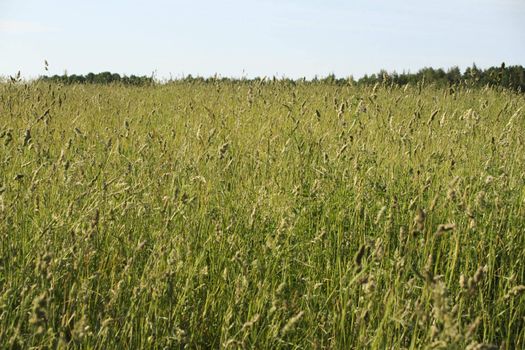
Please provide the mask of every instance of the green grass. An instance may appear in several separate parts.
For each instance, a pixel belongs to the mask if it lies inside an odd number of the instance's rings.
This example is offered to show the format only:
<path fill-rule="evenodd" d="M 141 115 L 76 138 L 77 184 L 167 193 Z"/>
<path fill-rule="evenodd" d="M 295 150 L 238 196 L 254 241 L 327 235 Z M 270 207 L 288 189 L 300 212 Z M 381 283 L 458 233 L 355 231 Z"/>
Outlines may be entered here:
<path fill-rule="evenodd" d="M 360 87 L 272 82 L 227 84 L 177 83 L 150 87 L 29 85 L 0 84 L 0 348 L 291 348 L 405 348 L 488 349 L 490 345 L 511 349 L 525 348 L 525 96 L 505 91 L 458 88 L 454 91 L 425 87 Z"/>

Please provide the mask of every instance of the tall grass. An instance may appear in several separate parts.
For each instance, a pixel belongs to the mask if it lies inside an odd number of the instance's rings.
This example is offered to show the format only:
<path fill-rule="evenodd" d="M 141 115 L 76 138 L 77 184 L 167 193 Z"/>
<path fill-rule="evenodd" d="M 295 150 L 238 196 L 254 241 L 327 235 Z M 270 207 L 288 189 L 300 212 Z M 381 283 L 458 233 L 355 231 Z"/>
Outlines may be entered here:
<path fill-rule="evenodd" d="M 377 86 L 366 88 L 273 82 L 242 84 L 171 84 L 148 87 L 0 84 L 0 343 L 2 348 L 278 348 L 515 349 L 525 347 L 525 97 L 508 91 Z"/>

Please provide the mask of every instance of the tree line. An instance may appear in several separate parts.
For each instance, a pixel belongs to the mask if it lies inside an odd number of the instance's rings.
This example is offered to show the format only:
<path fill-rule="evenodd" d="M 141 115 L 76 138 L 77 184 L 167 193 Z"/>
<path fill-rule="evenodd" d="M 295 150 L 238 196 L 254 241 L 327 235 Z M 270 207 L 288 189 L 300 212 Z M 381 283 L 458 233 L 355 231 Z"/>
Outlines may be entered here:
<path fill-rule="evenodd" d="M 474 64 L 462 72 L 458 67 L 453 67 L 445 71 L 443 68 L 436 69 L 429 67 L 421 69 L 415 73 L 407 72 L 400 73 L 383 70 L 376 74 L 366 75 L 356 81 L 353 77 L 339 78 L 332 74 L 322 78 L 317 77 L 310 80 L 304 78 L 295 80 L 287 78 L 279 79 L 274 78 L 269 80 L 262 78 L 245 79 L 220 77 L 194 77 L 190 75 L 179 79 L 170 79 L 166 83 L 177 82 L 208 83 L 226 82 L 235 83 L 245 83 L 269 81 L 283 81 L 291 83 L 318 83 L 342 85 L 347 84 L 367 85 L 384 84 L 389 84 L 402 86 L 408 84 L 432 84 L 442 87 L 452 86 L 460 84 L 475 87 L 482 87 L 486 86 L 501 87 L 517 91 L 525 92 L 525 69 L 522 65 L 506 66 L 503 62 L 502 66 L 480 69 Z M 115 73 L 106 72 L 96 74 L 92 73 L 85 75 L 63 75 L 43 76 L 38 79 L 47 82 L 53 82 L 65 84 L 118 84 L 140 86 L 158 83 L 153 76 L 121 76 Z"/>
<path fill-rule="evenodd" d="M 38 79 L 41 81 L 48 82 L 60 83 L 68 85 L 75 84 L 118 84 L 138 86 L 151 85 L 155 82 L 153 77 L 132 75 L 128 76 L 122 76 L 116 73 L 106 72 L 102 72 L 100 73 L 91 73 L 84 75 L 68 75 L 68 74 L 48 76 L 42 76 Z"/>
<path fill-rule="evenodd" d="M 471 67 L 469 67 L 463 72 L 457 67 L 450 68 L 446 71 L 442 69 L 424 68 L 415 73 L 389 73 L 383 70 L 379 74 L 367 75 L 358 80 L 358 84 L 392 83 L 396 85 L 401 85 L 423 83 L 428 83 L 443 87 L 461 84 L 480 87 L 489 86 L 495 87 L 497 86 L 506 88 L 517 91 L 525 92 L 525 69 L 522 65 L 511 66 L 507 66 L 503 63 L 500 67 L 492 67 L 485 69 L 479 69 L 475 64 Z"/>

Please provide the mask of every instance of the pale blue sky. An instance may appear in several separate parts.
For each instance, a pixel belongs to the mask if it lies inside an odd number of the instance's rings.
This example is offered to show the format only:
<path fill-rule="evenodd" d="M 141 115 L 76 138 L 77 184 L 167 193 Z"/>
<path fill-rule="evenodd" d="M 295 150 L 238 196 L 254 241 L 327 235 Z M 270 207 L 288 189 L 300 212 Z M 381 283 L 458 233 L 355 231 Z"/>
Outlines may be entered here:
<path fill-rule="evenodd" d="M 465 68 L 475 62 L 480 68 L 505 63 L 525 65 L 525 0 L 348 0 L 226 0 L 222 1 L 112 0 L 0 0 L 0 75 L 15 74 L 19 69 L 26 78 L 44 74 L 44 59 L 48 60 L 51 74 L 84 74 L 90 72 L 110 71 L 122 74 L 150 74 L 155 70 L 159 78 L 179 77 L 185 74 L 208 76 L 216 73 L 222 76 L 274 76 L 303 77 L 322 76 L 332 73 L 342 77 L 377 72 L 382 68 L 392 71 L 415 70 L 427 66 L 446 68 L 455 65 Z"/>

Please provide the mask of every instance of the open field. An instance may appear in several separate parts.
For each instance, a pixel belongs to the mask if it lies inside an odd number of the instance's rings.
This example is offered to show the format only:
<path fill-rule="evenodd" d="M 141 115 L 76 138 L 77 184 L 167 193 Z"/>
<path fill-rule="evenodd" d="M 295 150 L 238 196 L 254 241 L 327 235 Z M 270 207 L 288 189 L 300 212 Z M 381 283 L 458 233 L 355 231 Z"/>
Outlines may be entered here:
<path fill-rule="evenodd" d="M 494 89 L 374 86 L 360 87 L 320 84 L 292 84 L 280 81 L 240 83 L 178 83 L 146 87 L 43 84 L 0 84 L 0 347 L 97 348 L 368 348 L 525 349 L 525 95 Z"/>

